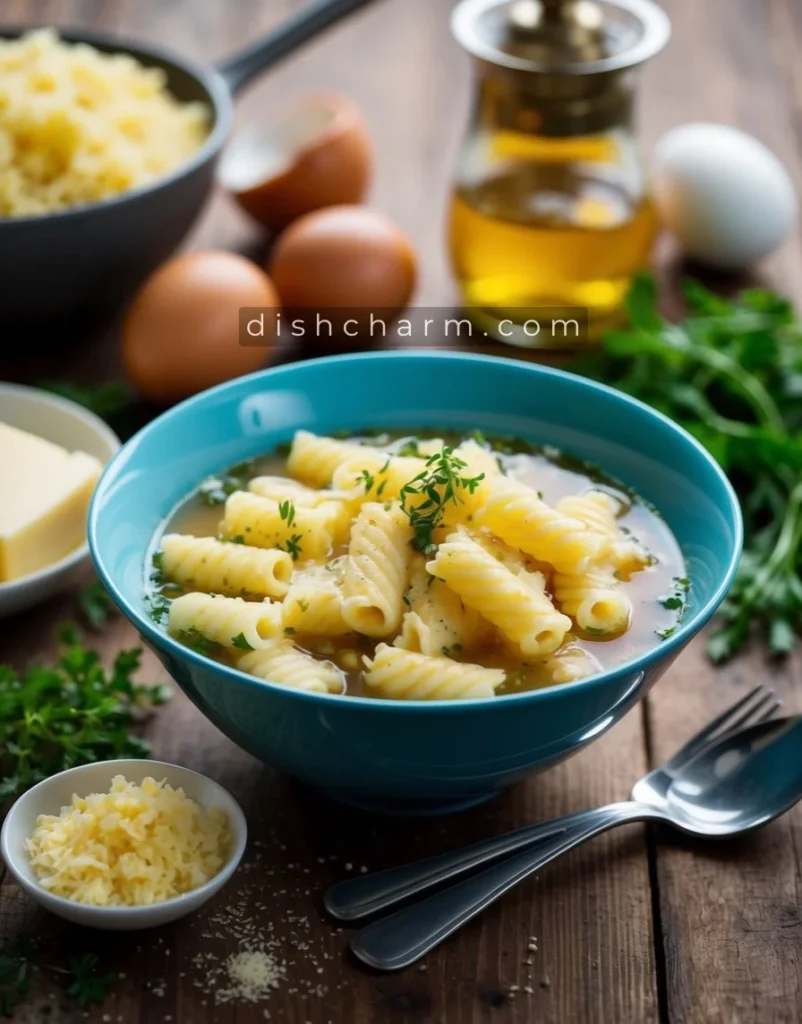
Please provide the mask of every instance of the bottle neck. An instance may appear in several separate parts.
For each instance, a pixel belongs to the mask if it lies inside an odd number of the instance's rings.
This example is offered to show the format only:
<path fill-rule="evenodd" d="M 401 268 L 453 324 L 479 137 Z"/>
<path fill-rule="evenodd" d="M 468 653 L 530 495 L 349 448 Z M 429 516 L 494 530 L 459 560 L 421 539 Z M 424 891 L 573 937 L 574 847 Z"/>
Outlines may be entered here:
<path fill-rule="evenodd" d="M 634 124 L 634 77 L 632 72 L 589 76 L 571 76 L 551 74 L 535 74 L 524 76 L 488 73 L 486 68 L 480 83 L 475 115 L 480 127 L 493 131 L 507 131 L 553 138 L 595 135 L 618 129 L 631 130 Z"/>

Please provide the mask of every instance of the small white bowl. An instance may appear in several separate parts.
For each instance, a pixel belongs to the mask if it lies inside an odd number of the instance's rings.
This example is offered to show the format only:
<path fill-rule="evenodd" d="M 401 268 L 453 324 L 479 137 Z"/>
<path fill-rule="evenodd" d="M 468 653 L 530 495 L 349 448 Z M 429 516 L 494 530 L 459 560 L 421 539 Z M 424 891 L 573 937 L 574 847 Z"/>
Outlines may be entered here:
<path fill-rule="evenodd" d="M 191 770 L 172 764 L 144 759 L 125 759 L 96 763 L 73 768 L 46 779 L 19 797 L 7 814 L 0 835 L 0 853 L 10 873 L 24 890 L 43 907 L 56 915 L 79 925 L 110 930 L 136 930 L 161 925 L 178 919 L 196 910 L 220 891 L 233 874 L 243 855 L 247 840 L 247 824 L 242 810 L 230 794 L 216 782 Z M 58 814 L 62 806 L 69 805 L 74 793 L 80 796 L 109 791 L 113 777 L 120 774 L 128 780 L 140 784 L 148 776 L 183 789 L 186 795 L 205 808 L 220 808 L 228 817 L 232 838 L 232 849 L 228 860 L 219 873 L 200 887 L 173 899 L 149 906 L 119 907 L 99 907 L 82 904 L 51 894 L 38 884 L 24 843 L 32 834 L 39 814 Z"/>
<path fill-rule="evenodd" d="M 0 383 L 0 421 L 60 445 L 70 451 L 80 450 L 94 456 L 106 465 L 120 448 L 120 440 L 100 418 L 78 404 L 40 389 L 19 385 Z M 0 618 L 22 611 L 68 587 L 77 575 L 81 567 L 89 562 L 88 546 L 85 542 L 58 561 L 22 578 L 0 583 Z"/>

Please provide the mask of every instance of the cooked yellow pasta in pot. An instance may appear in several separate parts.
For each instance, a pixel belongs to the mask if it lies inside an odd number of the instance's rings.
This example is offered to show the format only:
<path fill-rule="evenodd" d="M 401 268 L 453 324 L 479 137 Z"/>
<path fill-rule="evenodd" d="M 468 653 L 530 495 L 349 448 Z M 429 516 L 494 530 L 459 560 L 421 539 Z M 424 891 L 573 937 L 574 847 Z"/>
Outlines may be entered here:
<path fill-rule="evenodd" d="M 154 560 L 148 571 L 147 596 L 154 616 L 175 639 L 269 684 L 337 699 L 354 696 L 385 700 L 497 700 L 508 694 L 578 681 L 649 648 L 676 628 L 690 585 L 674 537 L 652 509 L 621 485 L 556 454 L 515 440 L 457 436 L 440 431 L 433 437 L 358 436 L 335 438 L 298 430 L 289 443 L 286 457 L 266 455 L 215 474 L 175 509 L 154 543 Z"/>

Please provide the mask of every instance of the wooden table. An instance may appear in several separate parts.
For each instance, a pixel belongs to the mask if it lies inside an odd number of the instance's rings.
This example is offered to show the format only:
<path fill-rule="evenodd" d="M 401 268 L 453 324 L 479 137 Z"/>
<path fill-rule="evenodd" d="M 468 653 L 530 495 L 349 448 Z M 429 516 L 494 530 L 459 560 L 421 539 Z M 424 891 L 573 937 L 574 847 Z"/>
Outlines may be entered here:
<path fill-rule="evenodd" d="M 802 807 L 742 842 L 701 845 L 637 826 L 598 839 L 521 886 L 428 958 L 423 968 L 383 977 L 362 970 L 347 956 L 347 935 L 321 917 L 320 894 L 327 884 L 363 867 L 374 869 L 431 853 L 530 821 L 625 797 L 633 780 L 672 750 L 714 712 L 760 681 L 771 680 L 791 710 L 802 711 L 799 659 L 771 666 L 758 651 L 714 672 L 697 642 L 638 708 L 580 756 L 470 812 L 449 820 L 383 820 L 327 804 L 248 756 L 217 732 L 179 692 L 149 729 L 155 756 L 210 773 L 237 795 L 248 813 L 252 838 L 246 866 L 217 901 L 213 913 L 244 904 L 260 929 L 271 930 L 289 967 L 288 977 L 263 1005 L 218 1007 L 197 985 L 206 973 L 197 956 L 224 957 L 234 946 L 229 927 L 210 922 L 207 913 L 153 933 L 118 936 L 81 932 L 40 914 L 0 870 L 0 940 L 26 932 L 39 935 L 38 970 L 19 1020 L 81 1021 L 87 1016 L 66 1004 L 57 971 L 75 952 L 97 951 L 105 969 L 121 973 L 107 1002 L 88 1011 L 90 1021 L 248 1022 L 267 1019 L 284 1024 L 525 1024 L 722 1024 L 798 1022 L 802 1017 Z M 240 105 L 243 122 L 311 87 L 340 88 L 360 102 L 373 127 L 380 164 L 371 200 L 411 232 L 422 258 L 419 304 L 444 305 L 454 300 L 442 246 L 444 199 L 469 100 L 469 64 L 448 37 L 449 0 L 387 0 L 338 29 L 266 78 Z M 802 37 L 802 8 L 797 0 L 666 0 L 675 33 L 669 50 L 645 72 L 641 122 L 647 142 L 683 120 L 720 120 L 751 130 L 781 156 L 797 184 L 802 183 L 802 77 L 797 60 Z M 156 39 L 211 58 L 251 38 L 298 5 L 281 0 L 4 0 L 0 20 L 83 25 Z M 114 341 L 107 336 L 21 358 L 14 338 L 0 346 L 0 378 L 27 379 L 53 373 L 84 380 L 115 370 Z M 27 615 L 0 623 L 0 660 L 21 664 L 50 656 L 53 624 L 75 614 L 74 600 L 68 596 Z M 225 197 L 217 196 L 192 239 L 192 245 L 248 247 L 257 237 Z M 802 301 L 802 248 L 799 235 L 763 267 L 763 280 Z M 134 630 L 118 618 L 96 641 L 107 655 L 136 641 Z M 162 668 L 146 655 L 142 676 L 160 680 Z"/>

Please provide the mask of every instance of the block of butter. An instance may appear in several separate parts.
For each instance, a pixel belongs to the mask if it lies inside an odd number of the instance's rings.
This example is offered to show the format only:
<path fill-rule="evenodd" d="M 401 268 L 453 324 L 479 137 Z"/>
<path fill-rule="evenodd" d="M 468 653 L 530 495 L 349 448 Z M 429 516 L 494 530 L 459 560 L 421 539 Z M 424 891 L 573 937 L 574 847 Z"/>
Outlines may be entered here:
<path fill-rule="evenodd" d="M 0 583 L 26 576 L 61 559 L 85 540 L 87 506 L 103 466 L 99 460 L 82 452 L 69 452 L 55 444 L 0 422 Z"/>

